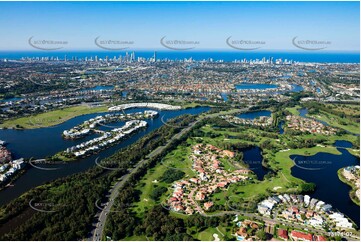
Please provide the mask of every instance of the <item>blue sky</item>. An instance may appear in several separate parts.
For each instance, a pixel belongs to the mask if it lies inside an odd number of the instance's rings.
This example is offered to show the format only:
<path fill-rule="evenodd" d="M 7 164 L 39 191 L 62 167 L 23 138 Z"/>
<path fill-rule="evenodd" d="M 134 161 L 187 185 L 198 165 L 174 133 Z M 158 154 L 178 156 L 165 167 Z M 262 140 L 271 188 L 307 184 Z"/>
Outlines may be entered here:
<path fill-rule="evenodd" d="M 263 50 L 297 50 L 291 40 L 297 35 L 299 39 L 331 41 L 326 50 L 359 51 L 360 35 L 360 20 L 359 2 L 130 2 L 0 2 L 0 27 L 1 31 L 0 50 L 34 50 L 28 43 L 28 39 L 32 36 L 37 39 L 60 40 L 69 42 L 63 50 L 98 50 L 93 40 L 98 36 L 104 39 L 134 41 L 132 49 L 163 49 L 159 41 L 164 35 L 169 39 L 174 39 L 199 42 L 198 49 L 218 49 L 231 50 L 226 44 L 226 39 L 230 36 L 235 39 L 259 41 L 264 41 Z"/>

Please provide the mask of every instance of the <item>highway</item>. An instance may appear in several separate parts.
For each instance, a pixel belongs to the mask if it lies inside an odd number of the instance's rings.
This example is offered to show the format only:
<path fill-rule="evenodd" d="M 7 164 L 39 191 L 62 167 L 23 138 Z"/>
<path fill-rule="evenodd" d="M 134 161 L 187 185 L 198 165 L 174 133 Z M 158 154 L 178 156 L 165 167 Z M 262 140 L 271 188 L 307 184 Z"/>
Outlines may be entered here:
<path fill-rule="evenodd" d="M 131 176 L 133 174 L 138 171 L 139 167 L 149 160 L 143 159 L 136 164 L 133 169 L 126 174 L 122 176 L 119 180 L 109 191 L 111 193 L 107 202 L 104 207 L 101 211 L 98 218 L 98 222 L 96 223 L 96 227 L 93 231 L 92 236 L 89 240 L 98 241 L 103 238 L 104 228 L 105 223 L 108 215 L 111 211 L 115 199 L 119 194 L 120 189 L 122 188 Z M 201 214 L 207 217 L 219 216 L 223 216 L 229 214 L 237 215 L 242 215 L 248 217 L 252 219 L 256 219 L 264 222 L 281 224 L 297 229 L 307 230 L 316 234 L 323 235 L 327 235 L 327 232 L 323 230 L 299 224 L 295 224 L 290 222 L 277 219 L 273 219 L 266 217 L 261 216 L 256 213 L 249 213 L 238 211 L 223 211 L 218 213 L 208 214 Z M 206 118 L 210 118 L 215 117 L 221 115 L 218 113 L 212 113 L 214 114 L 200 115 L 199 119 L 190 124 L 175 135 L 169 140 L 167 141 L 166 145 L 157 147 L 157 148 L 148 154 L 147 158 L 151 158 L 161 153 L 174 141 L 191 130 L 195 125 L 201 121 Z M 348 240 L 354 241 L 355 240 L 359 241 L 359 238 L 356 234 L 352 236 L 343 236 Z M 249 108 L 245 108 L 243 109 L 233 110 L 227 113 L 243 112 L 248 111 Z"/>
<path fill-rule="evenodd" d="M 140 166 L 144 164 L 148 160 L 144 159 L 139 161 L 131 171 L 123 176 L 119 180 L 110 191 L 110 195 L 108 201 L 103 209 L 100 213 L 98 218 L 98 222 L 96 223 L 96 227 L 92 233 L 92 238 L 89 238 L 89 240 L 97 241 L 101 240 L 103 236 L 104 226 L 108 215 L 111 211 L 111 209 L 114 203 L 115 198 L 119 195 L 119 191 L 122 186 L 126 183 L 133 173 L 137 172 Z M 190 124 L 175 135 L 169 140 L 167 141 L 166 145 L 157 147 L 157 148 L 148 154 L 147 158 L 151 158 L 159 154 L 165 150 L 174 140 L 179 139 L 183 135 L 190 131 L 195 125 L 205 118 L 215 117 L 219 115 L 218 113 L 213 113 L 215 114 L 210 114 L 198 117 L 199 119 Z M 239 112 L 248 110 L 247 108 L 242 110 L 236 110 Z"/>

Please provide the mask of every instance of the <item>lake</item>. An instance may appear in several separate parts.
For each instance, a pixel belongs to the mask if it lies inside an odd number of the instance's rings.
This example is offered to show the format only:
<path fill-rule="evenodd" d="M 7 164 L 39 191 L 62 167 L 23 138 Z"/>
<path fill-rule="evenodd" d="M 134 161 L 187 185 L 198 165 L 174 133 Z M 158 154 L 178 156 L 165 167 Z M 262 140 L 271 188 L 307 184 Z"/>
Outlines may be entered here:
<path fill-rule="evenodd" d="M 245 119 L 249 119 L 253 120 L 261 116 L 264 116 L 271 117 L 271 111 L 266 110 L 263 110 L 259 111 L 249 112 L 243 113 L 236 115 L 237 117 Z"/>
<path fill-rule="evenodd" d="M 0 191 L 0 206 L 19 196 L 32 188 L 49 181 L 76 173 L 84 171 L 95 165 L 95 158 L 103 159 L 113 154 L 118 150 L 132 144 L 148 133 L 164 125 L 161 119 L 165 121 L 183 114 L 190 114 L 195 115 L 209 110 L 209 107 L 197 107 L 173 111 L 158 111 L 159 115 L 156 118 L 147 120 L 148 124 L 147 128 L 138 132 L 127 139 L 95 155 L 90 156 L 75 162 L 71 162 L 64 165 L 55 165 L 61 169 L 55 170 L 42 170 L 31 167 L 13 183 L 15 186 Z M 94 138 L 96 134 L 88 136 L 84 139 L 76 140 L 64 140 L 61 135 L 63 130 L 71 128 L 91 118 L 98 116 L 99 113 L 78 116 L 63 123 L 52 127 L 26 130 L 0 130 L 0 140 L 4 140 L 8 143 L 7 147 L 12 153 L 14 159 L 22 157 L 27 158 L 43 158 L 53 155 L 58 152 L 87 140 Z M 137 112 L 142 112 L 150 109 L 142 108 L 129 109 L 124 112 L 128 113 Z"/>
<path fill-rule="evenodd" d="M 292 90 L 290 91 L 295 92 L 300 92 L 304 90 L 305 89 L 301 86 L 296 84 L 291 84 L 292 88 Z"/>
<path fill-rule="evenodd" d="M 228 101 L 228 97 L 226 93 L 222 93 L 220 94 L 224 102 L 225 100 L 225 102 Z"/>
<path fill-rule="evenodd" d="M 243 152 L 243 161 L 247 164 L 248 164 L 250 169 L 255 173 L 258 179 L 259 180 L 263 180 L 264 176 L 271 170 L 269 170 L 263 166 L 262 165 L 263 156 L 262 156 L 260 148 L 256 146 L 252 146 L 252 147 L 240 150 Z"/>
<path fill-rule="evenodd" d="M 277 88 L 278 86 L 279 85 L 271 84 L 267 84 L 251 83 L 242 83 L 235 85 L 235 86 L 237 90 L 242 90 L 257 89 L 261 90 L 268 89 Z"/>
<path fill-rule="evenodd" d="M 109 90 L 113 90 L 114 88 L 114 86 L 96 86 L 92 88 L 87 88 L 80 90 L 83 91 L 98 91 Z"/>
<path fill-rule="evenodd" d="M 14 102 L 19 101 L 24 99 L 22 98 L 18 97 L 14 97 L 12 98 L 0 99 L 0 102 Z"/>
<path fill-rule="evenodd" d="M 297 165 L 293 166 L 291 170 L 292 175 L 308 182 L 312 182 L 316 184 L 316 191 L 309 195 L 331 205 L 349 217 L 360 227 L 360 207 L 353 203 L 349 197 L 349 193 L 351 189 L 348 185 L 339 180 L 337 173 L 338 169 L 348 166 L 359 165 L 361 160 L 357 157 L 352 155 L 345 148 L 337 148 L 337 150 L 341 152 L 341 155 L 337 155 L 321 152 L 311 156 L 293 155 L 289 158 L 294 159 Z M 345 141 L 337 141 L 334 145 L 338 147 L 352 147 L 352 143 Z"/>
<path fill-rule="evenodd" d="M 298 109 L 299 113 L 300 116 L 305 118 L 309 118 L 306 116 L 308 113 L 308 109 L 306 108 L 300 108 L 302 109 Z"/>
<path fill-rule="evenodd" d="M 285 123 L 282 119 L 281 121 L 279 121 L 278 125 L 280 135 L 281 134 L 285 133 L 284 132 L 284 125 Z"/>
<path fill-rule="evenodd" d="M 326 121 L 320 120 L 316 118 L 311 117 L 307 117 L 308 111 L 308 109 L 306 108 L 302 108 L 298 110 L 300 114 L 301 117 L 312 119 L 326 126 L 330 126 Z M 359 136 L 359 134 L 353 133 L 347 130 L 342 129 L 344 130 L 342 131 L 346 131 L 344 132 L 357 136 Z"/>

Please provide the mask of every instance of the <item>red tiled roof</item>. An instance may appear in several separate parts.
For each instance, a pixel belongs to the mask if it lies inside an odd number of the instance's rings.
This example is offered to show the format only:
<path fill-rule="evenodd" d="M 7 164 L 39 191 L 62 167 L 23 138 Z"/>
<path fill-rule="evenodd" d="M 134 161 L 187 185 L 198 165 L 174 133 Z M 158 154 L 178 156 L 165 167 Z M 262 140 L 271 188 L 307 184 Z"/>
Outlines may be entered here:
<path fill-rule="evenodd" d="M 282 229 L 278 229 L 278 236 L 284 239 L 288 239 L 288 232 L 286 230 Z"/>
<path fill-rule="evenodd" d="M 311 241 L 313 240 L 313 238 L 311 234 L 307 234 L 302 232 L 296 231 L 292 231 L 291 234 L 291 236 L 295 238 L 300 239 Z"/>
<path fill-rule="evenodd" d="M 326 241 L 326 238 L 322 236 L 318 235 L 319 236 L 315 236 L 315 240 L 318 241 Z"/>

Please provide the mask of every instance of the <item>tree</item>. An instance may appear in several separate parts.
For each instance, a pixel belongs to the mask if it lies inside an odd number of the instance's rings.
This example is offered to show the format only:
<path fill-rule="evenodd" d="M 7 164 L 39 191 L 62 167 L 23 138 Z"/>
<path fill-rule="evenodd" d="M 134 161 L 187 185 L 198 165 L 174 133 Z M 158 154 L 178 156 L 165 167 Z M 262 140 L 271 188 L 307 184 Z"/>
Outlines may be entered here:
<path fill-rule="evenodd" d="M 258 230 L 256 234 L 258 238 L 262 241 L 266 241 L 267 240 L 267 236 L 265 231 L 261 229 L 259 230 Z"/>
<path fill-rule="evenodd" d="M 316 184 L 314 183 L 303 183 L 305 184 L 301 184 L 301 188 L 303 192 L 313 192 L 316 188 Z"/>
<path fill-rule="evenodd" d="M 171 183 L 175 181 L 179 180 L 186 174 L 182 171 L 178 170 L 169 168 L 164 173 L 161 178 L 161 181 L 163 181 L 167 183 Z"/>
<path fill-rule="evenodd" d="M 154 201 L 158 201 L 161 196 L 167 191 L 167 188 L 163 187 L 157 187 L 155 188 L 154 188 L 150 195 L 150 199 L 151 197 Z"/>

